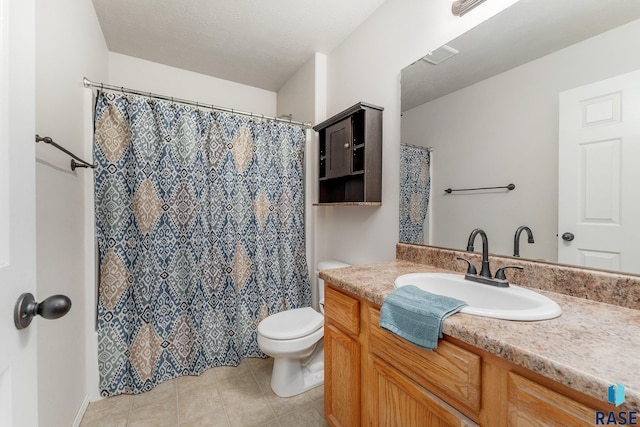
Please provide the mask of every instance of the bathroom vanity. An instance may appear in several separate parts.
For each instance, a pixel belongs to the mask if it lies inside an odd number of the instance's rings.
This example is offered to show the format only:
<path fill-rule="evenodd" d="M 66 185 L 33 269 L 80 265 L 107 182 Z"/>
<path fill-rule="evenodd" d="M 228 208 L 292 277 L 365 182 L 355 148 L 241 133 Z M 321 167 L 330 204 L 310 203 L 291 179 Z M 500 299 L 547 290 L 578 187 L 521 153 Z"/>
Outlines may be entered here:
<path fill-rule="evenodd" d="M 640 344 L 640 311 L 545 291 L 540 291 L 562 306 L 563 315 L 555 319 L 537 322 L 515 322 L 473 316 L 459 313 L 446 319 L 443 326 L 444 337 L 435 351 L 423 349 L 378 326 L 382 300 L 394 289 L 393 280 L 403 274 L 443 269 L 402 259 L 394 261 L 323 272 L 321 276 L 325 282 L 325 418 L 331 426 L 384 425 L 413 426 L 436 426 L 595 425 L 596 411 L 638 411 L 640 404 L 640 376 L 633 356 L 620 347 L 637 348 Z M 616 382 L 624 384 L 627 389 L 627 402 L 617 408 L 607 402 L 607 388 Z"/>

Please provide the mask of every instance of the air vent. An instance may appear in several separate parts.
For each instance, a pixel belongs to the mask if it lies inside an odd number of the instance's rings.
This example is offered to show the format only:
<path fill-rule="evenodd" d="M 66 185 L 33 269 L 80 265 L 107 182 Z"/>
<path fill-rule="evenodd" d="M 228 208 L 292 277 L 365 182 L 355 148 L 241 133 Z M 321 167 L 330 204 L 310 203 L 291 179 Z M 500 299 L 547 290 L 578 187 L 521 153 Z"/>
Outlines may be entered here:
<path fill-rule="evenodd" d="M 447 45 L 444 45 L 439 48 L 435 50 L 430 52 L 421 59 L 427 62 L 436 65 L 446 60 L 459 53 L 459 51 Z"/>

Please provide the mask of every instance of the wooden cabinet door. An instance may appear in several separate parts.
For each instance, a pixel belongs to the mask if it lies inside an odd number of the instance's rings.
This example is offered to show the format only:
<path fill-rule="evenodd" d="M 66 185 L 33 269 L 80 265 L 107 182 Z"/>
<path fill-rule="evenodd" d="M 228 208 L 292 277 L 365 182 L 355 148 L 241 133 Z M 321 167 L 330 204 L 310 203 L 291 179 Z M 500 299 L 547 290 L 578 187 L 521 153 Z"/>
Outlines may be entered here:
<path fill-rule="evenodd" d="M 595 425 L 595 410 L 577 402 L 530 380 L 511 372 L 508 375 L 508 426 L 533 426 L 546 427 L 583 426 Z"/>
<path fill-rule="evenodd" d="M 331 324 L 326 324 L 324 341 L 325 349 L 325 419 L 332 427 L 356 427 L 360 425 L 361 418 L 360 379 L 361 366 L 360 359 L 360 344 L 355 340 L 339 330 Z"/>
<path fill-rule="evenodd" d="M 350 175 L 351 171 L 352 133 L 351 117 L 349 117 L 327 128 L 325 132 L 326 144 L 326 178 L 335 178 Z"/>
<path fill-rule="evenodd" d="M 368 411 L 372 425 L 383 427 L 424 427 L 477 426 L 477 424 L 431 393 L 414 383 L 398 371 L 379 359 L 374 358 L 370 368 L 370 380 L 372 401 L 368 403 Z"/>

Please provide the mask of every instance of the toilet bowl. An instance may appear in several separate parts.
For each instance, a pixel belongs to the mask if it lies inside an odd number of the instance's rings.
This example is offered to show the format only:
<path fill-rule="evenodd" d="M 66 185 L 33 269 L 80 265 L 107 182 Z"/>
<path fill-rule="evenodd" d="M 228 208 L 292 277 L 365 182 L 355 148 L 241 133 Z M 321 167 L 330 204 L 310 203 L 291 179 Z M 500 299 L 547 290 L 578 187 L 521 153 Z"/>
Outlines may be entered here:
<path fill-rule="evenodd" d="M 258 344 L 262 352 L 274 358 L 274 362 L 271 380 L 271 387 L 275 394 L 281 397 L 291 397 L 323 384 L 324 380 L 324 348 L 323 344 L 324 328 L 324 316 L 310 307 L 288 310 L 268 316 L 258 324 L 257 338 Z M 318 271 L 349 266 L 339 261 L 323 261 L 318 264 Z M 318 278 L 318 292 L 321 310 L 324 302 L 324 281 Z"/>

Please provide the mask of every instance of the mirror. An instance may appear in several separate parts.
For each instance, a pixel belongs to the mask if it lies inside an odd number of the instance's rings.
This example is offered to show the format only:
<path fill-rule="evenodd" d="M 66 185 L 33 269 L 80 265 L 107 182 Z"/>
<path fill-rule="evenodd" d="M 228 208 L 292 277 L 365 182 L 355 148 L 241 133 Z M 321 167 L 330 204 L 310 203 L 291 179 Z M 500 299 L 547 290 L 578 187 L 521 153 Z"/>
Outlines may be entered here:
<path fill-rule="evenodd" d="M 514 236 L 518 226 L 527 225 L 533 232 L 535 243 L 528 243 L 526 233 L 522 233 L 519 249 L 521 257 L 640 274 L 640 260 L 634 259 L 635 269 L 622 266 L 613 258 L 595 256 L 585 261 L 584 252 L 572 258 L 558 258 L 563 249 L 571 245 L 580 246 L 581 234 L 571 227 L 558 229 L 559 203 L 559 93 L 640 69 L 640 50 L 636 47 L 640 36 L 640 2 L 624 0 L 585 0 L 581 1 L 521 0 L 510 7 L 471 30 L 446 44 L 458 53 L 436 65 L 420 59 L 402 70 L 402 144 L 432 148 L 430 163 L 431 185 L 429 208 L 424 229 L 424 243 L 435 246 L 465 250 L 470 231 L 478 226 L 488 233 L 490 253 L 512 256 L 514 249 Z M 515 184 L 514 191 L 503 189 L 446 193 L 445 189 L 503 186 Z M 575 241 L 564 241 L 561 237 L 566 232 L 575 233 Z M 438 48 L 429 57 L 447 53 Z M 639 187 L 637 182 L 626 186 L 628 190 Z M 640 191 L 635 190 L 635 199 L 640 198 Z M 618 203 L 625 206 L 626 198 Z"/>

